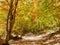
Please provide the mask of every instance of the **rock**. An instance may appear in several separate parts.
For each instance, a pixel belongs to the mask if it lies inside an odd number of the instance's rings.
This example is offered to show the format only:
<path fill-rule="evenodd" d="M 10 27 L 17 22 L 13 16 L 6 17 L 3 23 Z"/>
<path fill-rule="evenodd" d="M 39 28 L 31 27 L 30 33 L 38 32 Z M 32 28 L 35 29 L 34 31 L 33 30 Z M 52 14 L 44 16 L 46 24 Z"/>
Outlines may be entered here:
<path fill-rule="evenodd" d="M 58 34 L 54 36 L 58 38 L 59 37 L 60 39 L 60 34 Z"/>
<path fill-rule="evenodd" d="M 11 36 L 12 36 L 11 39 L 16 40 L 22 39 L 21 35 L 19 35 L 12 33 Z"/>
<path fill-rule="evenodd" d="M 34 36 L 34 34 L 30 32 L 26 34 L 24 35 L 26 36 Z"/>

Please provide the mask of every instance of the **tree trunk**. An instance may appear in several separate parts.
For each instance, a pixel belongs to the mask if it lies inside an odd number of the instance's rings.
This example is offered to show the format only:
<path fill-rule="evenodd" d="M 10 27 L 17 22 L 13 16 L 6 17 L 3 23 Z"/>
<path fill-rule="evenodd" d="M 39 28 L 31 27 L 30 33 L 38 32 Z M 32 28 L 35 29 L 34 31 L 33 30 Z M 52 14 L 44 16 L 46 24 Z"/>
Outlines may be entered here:
<path fill-rule="evenodd" d="M 6 35 L 6 41 L 5 44 L 2 45 L 9 45 L 9 43 L 8 42 L 11 39 L 11 32 L 15 21 L 16 8 L 17 8 L 18 0 L 15 0 L 15 4 L 13 5 L 14 0 L 10 0 L 10 8 L 9 8 L 8 16 L 7 16 L 6 32 L 7 32 L 7 35 Z M 15 6 L 15 7 L 14 7 Z M 14 8 L 14 9 L 13 9 Z"/>

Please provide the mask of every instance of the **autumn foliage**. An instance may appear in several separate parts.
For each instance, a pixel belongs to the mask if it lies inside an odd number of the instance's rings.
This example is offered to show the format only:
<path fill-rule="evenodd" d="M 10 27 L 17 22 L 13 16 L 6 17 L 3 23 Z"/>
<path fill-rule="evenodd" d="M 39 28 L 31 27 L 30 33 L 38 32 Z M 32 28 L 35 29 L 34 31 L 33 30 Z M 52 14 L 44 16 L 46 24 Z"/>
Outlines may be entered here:
<path fill-rule="evenodd" d="M 59 22 L 60 24 L 60 1 L 58 0 L 59 1 L 53 0 L 27 0 L 29 1 L 25 0 L 19 0 L 18 2 L 16 16 L 15 23 L 12 31 L 16 31 L 20 33 L 20 34 L 24 33 L 23 34 L 25 33 L 32 32 L 35 34 L 39 34 L 43 32 L 51 31 L 49 30 L 52 29 L 60 25 Z M 7 0 L 3 1 L 0 1 L 0 29 L 1 33 L 0 31 L 1 35 L 5 30 L 6 26 L 6 21 L 9 8 L 10 0 L 6 1 Z M 12 5 L 14 6 L 14 4 Z M 14 9 L 14 7 L 12 8 Z M 39 33 L 38 33 L 38 32 L 39 32 Z"/>

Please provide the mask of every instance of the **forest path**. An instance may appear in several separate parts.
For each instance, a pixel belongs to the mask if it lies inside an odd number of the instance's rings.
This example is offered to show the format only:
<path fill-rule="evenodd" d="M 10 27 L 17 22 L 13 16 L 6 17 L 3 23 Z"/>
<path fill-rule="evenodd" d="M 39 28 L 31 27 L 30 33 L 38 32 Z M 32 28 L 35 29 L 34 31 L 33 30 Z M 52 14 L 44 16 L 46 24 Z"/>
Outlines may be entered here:
<path fill-rule="evenodd" d="M 23 36 L 23 38 L 24 39 L 15 41 L 11 40 L 10 45 L 60 45 L 60 33 L 58 33 L 52 36 L 50 36 L 51 33 L 55 33 L 53 31 L 51 32 L 37 36 Z M 47 35 L 48 35 L 48 36 L 47 37 Z"/>

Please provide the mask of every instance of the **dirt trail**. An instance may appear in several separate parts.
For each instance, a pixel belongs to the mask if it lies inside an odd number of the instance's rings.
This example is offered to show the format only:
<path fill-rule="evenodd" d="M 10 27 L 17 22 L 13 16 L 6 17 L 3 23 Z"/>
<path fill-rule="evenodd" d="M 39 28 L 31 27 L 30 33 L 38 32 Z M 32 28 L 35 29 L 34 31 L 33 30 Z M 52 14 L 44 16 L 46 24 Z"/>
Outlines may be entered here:
<path fill-rule="evenodd" d="M 14 41 L 12 40 L 10 41 L 10 45 L 60 45 L 60 33 L 57 33 L 58 31 L 54 33 L 54 32 L 46 33 L 46 34 L 43 34 L 38 36 L 30 36 L 30 37 L 28 36 L 26 37 L 26 36 L 23 36 L 23 39 L 22 40 Z M 53 36 L 50 35 L 54 34 Z M 56 33 L 56 34 L 55 34 Z"/>

